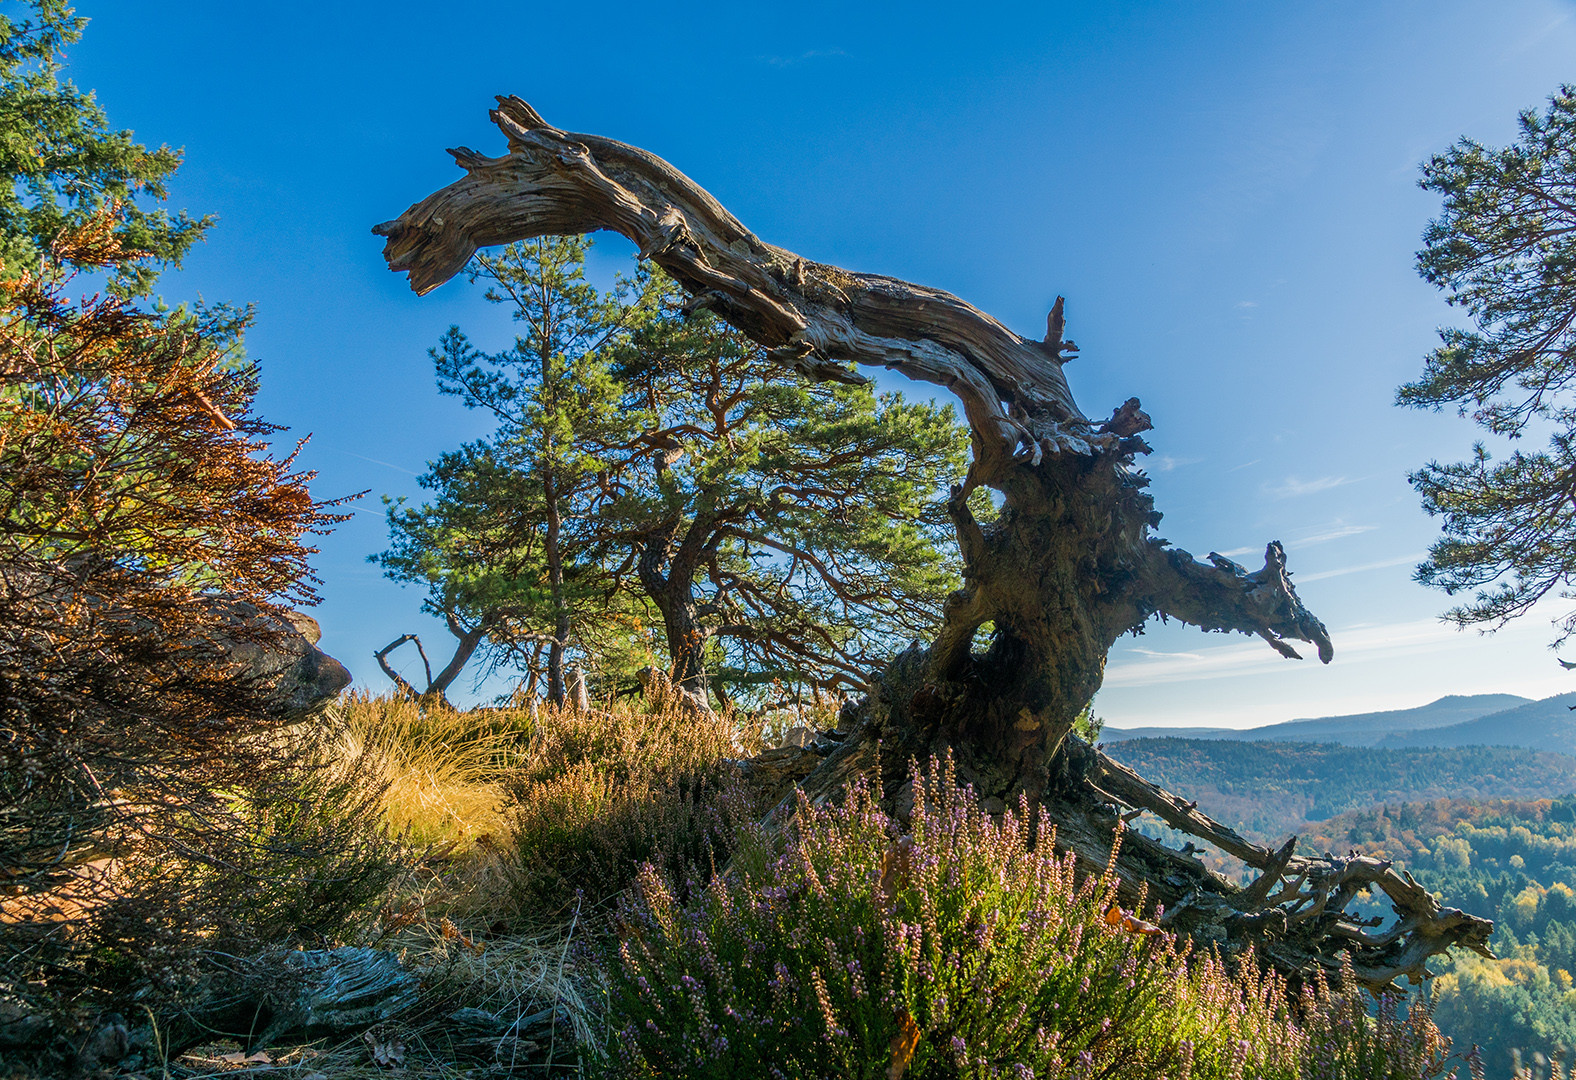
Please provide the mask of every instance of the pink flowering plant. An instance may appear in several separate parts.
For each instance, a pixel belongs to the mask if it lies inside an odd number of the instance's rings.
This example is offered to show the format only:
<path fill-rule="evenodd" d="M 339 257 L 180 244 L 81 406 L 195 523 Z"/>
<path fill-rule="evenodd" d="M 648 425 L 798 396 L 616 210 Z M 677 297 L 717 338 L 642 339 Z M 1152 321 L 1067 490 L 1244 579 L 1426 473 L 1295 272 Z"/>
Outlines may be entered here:
<path fill-rule="evenodd" d="M 731 870 L 683 901 L 649 866 L 619 913 L 619 944 L 609 974 L 613 1028 L 604 1063 L 614 1075 L 736 1078 L 1021 1078 L 1167 1080 L 1335 1080 L 1421 1080 L 1451 1076 L 1448 1045 L 1421 1008 L 1405 1015 L 1392 1003 L 1373 1016 L 1349 980 L 1336 992 L 1319 980 L 1298 996 L 1247 956 L 1229 967 L 1120 912 L 1114 873 L 1079 878 L 1071 855 L 1056 856 L 1052 835 L 1034 843 L 1034 821 L 1025 803 L 995 819 L 981 811 L 972 789 L 956 784 L 948 761 L 914 772 L 915 802 L 907 829 L 884 813 L 866 783 L 855 784 L 840 807 L 800 803 L 794 828 L 780 856 L 758 832 L 740 844 Z"/>

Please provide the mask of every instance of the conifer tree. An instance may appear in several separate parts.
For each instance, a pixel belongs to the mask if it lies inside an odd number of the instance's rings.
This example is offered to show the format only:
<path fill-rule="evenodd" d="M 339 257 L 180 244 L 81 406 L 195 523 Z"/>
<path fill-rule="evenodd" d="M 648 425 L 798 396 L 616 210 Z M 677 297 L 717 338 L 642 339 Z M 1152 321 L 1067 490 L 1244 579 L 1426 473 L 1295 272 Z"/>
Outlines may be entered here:
<path fill-rule="evenodd" d="M 806 382 L 779 370 L 760 347 L 704 310 L 682 317 L 682 292 L 660 273 L 663 307 L 639 324 L 617 353 L 626 415 L 639 429 L 625 447 L 609 448 L 619 461 L 605 482 L 616 489 L 602 520 L 613 544 L 632 550 L 638 571 L 628 583 L 660 613 L 674 682 L 699 701 L 751 687 L 807 685 L 834 693 L 866 689 L 868 674 L 901 649 L 933 632 L 947 594 L 959 584 L 955 548 L 945 502 L 948 480 L 963 469 L 969 440 L 950 408 L 875 393 L 869 386 Z"/>
<path fill-rule="evenodd" d="M 702 710 L 742 688 L 804 685 L 834 691 L 861 687 L 868 667 L 931 631 L 956 577 L 943 493 L 948 475 L 962 467 L 968 439 L 949 409 L 875 394 L 867 387 L 785 381 L 763 350 L 703 311 L 684 311 L 671 279 L 641 271 L 607 296 L 583 280 L 587 241 L 574 237 L 534 241 L 477 258 L 475 275 L 488 281 L 488 298 L 511 306 L 525 329 L 511 349 L 491 356 L 478 351 L 456 327 L 433 352 L 442 389 L 499 418 L 494 436 L 441 457 L 422 480 L 438 497 L 418 508 L 391 506 L 392 548 L 377 557 L 395 580 L 427 583 L 426 609 L 446 620 L 459 643 L 452 660 L 428 682 L 427 696 L 441 695 L 484 641 L 495 661 L 546 644 L 549 701 L 563 701 L 562 657 L 573 647 L 608 672 L 610 653 L 637 654 L 649 643 L 641 628 L 657 626 L 671 680 Z"/>
<path fill-rule="evenodd" d="M 167 181 L 180 164 L 181 154 L 165 145 L 153 150 L 137 142 L 132 132 L 113 129 L 95 96 L 60 78 L 65 48 L 79 40 L 88 19 L 77 16 L 64 0 L 29 0 L 24 18 L 0 12 L 0 116 L 4 117 L 0 153 L 0 257 L 7 277 L 37 270 L 63 231 L 80 228 L 111 203 L 120 207 L 112 229 L 119 249 L 144 255 L 139 259 L 121 259 L 106 267 L 117 291 L 125 295 L 146 295 L 162 265 L 176 264 L 211 223 L 211 218 L 193 218 L 184 211 L 172 213 L 160 203 L 167 197 Z"/>
<path fill-rule="evenodd" d="M 584 278 L 588 240 L 572 237 L 531 241 L 476 258 L 471 278 L 486 281 L 486 299 L 508 307 L 520 328 L 512 347 L 492 355 L 479 349 L 455 326 L 432 351 L 440 391 L 493 414 L 498 424 L 493 436 L 442 456 L 419 481 L 437 496 L 417 509 L 393 502 L 389 510 L 391 549 L 374 557 L 394 581 L 427 583 L 426 610 L 445 619 L 458 642 L 454 656 L 423 693 L 441 698 L 473 654 L 485 645 L 497 657 L 519 659 L 522 648 L 545 645 L 548 701 L 560 706 L 567 700 L 567 663 L 585 635 L 595 635 L 612 591 L 593 524 L 605 498 L 595 479 L 604 466 L 596 452 L 600 446 L 621 442 L 627 427 L 609 371 L 608 349 L 639 315 L 645 302 L 628 282 L 605 296 Z"/>
<path fill-rule="evenodd" d="M 1576 356 L 1576 88 L 1563 86 L 1544 110 L 1521 113 L 1519 138 L 1501 150 L 1465 138 L 1425 163 L 1421 187 L 1444 196 L 1443 212 L 1425 231 L 1418 272 L 1472 318 L 1472 329 L 1443 328 L 1440 346 L 1428 355 L 1422 378 L 1399 389 L 1398 401 L 1405 405 L 1437 409 L 1452 405 L 1487 431 L 1511 441 L 1547 433 L 1545 449 L 1514 449 L 1499 461 L 1481 441 L 1466 462 L 1430 462 L 1410 476 L 1428 513 L 1442 517 L 1444 533 L 1417 572 L 1417 580 L 1450 593 L 1474 594 L 1446 614 L 1459 625 L 1502 625 L 1554 591 L 1570 599 L 1576 579 Z M 1576 631 L 1576 611 L 1560 625 L 1560 642 Z"/>

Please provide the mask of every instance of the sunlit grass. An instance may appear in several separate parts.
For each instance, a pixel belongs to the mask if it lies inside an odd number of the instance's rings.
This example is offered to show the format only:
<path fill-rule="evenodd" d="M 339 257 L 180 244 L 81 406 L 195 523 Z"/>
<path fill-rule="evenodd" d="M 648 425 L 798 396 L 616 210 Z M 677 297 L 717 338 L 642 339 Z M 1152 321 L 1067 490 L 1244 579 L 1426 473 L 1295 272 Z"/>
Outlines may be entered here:
<path fill-rule="evenodd" d="M 425 708 L 407 698 L 356 693 L 346 697 L 334 710 L 343 725 L 347 757 L 368 749 L 379 759 L 389 786 L 383 802 L 390 830 L 406 835 L 411 843 L 454 856 L 498 839 L 506 830 L 504 779 L 524 763 L 534 726 L 529 710 L 496 709 L 461 712 L 444 708 Z"/>

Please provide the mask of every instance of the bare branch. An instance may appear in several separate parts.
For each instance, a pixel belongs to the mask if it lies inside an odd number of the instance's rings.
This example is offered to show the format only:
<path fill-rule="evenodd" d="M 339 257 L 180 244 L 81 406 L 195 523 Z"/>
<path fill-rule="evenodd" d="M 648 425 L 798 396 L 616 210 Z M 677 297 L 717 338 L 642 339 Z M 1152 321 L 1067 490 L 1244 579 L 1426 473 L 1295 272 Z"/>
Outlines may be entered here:
<path fill-rule="evenodd" d="M 1199 562 L 1186 552 L 1151 542 L 1146 565 L 1148 600 L 1152 608 L 1206 630 L 1233 630 L 1260 636 L 1286 658 L 1300 659 L 1300 654 L 1284 640 L 1288 638 L 1314 643 L 1322 663 L 1330 663 L 1334 650 L 1324 624 L 1310 613 L 1294 592 L 1282 545 L 1278 541 L 1267 544 L 1264 568 L 1252 574 L 1232 560 L 1211 552 L 1209 566 Z"/>
<path fill-rule="evenodd" d="M 413 634 L 405 634 L 373 654 L 385 675 L 395 684 L 396 688 L 412 697 L 421 697 L 421 692 L 416 690 L 406 679 L 391 667 L 387 660 L 388 654 L 407 641 L 415 641 L 419 651 L 421 647 L 417 636 Z M 427 683 L 431 685 L 430 665 L 427 669 Z M 422 658 L 425 666 L 427 660 L 422 650 Z"/>

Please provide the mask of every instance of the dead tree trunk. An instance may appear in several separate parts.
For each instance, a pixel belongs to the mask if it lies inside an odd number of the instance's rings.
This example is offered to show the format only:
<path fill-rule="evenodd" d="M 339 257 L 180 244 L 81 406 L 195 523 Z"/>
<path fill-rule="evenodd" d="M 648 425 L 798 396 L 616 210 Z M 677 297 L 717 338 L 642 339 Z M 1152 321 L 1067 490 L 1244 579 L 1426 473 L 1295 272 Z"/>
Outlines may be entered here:
<path fill-rule="evenodd" d="M 492 117 L 508 138 L 509 154 L 493 159 L 464 148 L 450 151 L 468 175 L 373 230 L 387 239 L 385 258 L 423 294 L 457 274 L 477 248 L 546 235 L 616 230 L 692 292 L 691 308 L 710 308 L 808 378 L 861 382 L 849 363 L 884 367 L 950 389 L 961 401 L 973 435 L 973 462 L 949 501 L 965 565 L 965 586 L 951 597 L 933 643 L 905 654 L 872 682 L 876 690 L 845 717 L 845 736 L 802 782 L 816 798 L 832 797 L 847 779 L 880 761 L 884 794 L 900 803 L 909 760 L 947 749 L 983 798 L 1011 801 L 1021 794 L 1050 808 L 1062 844 L 1103 865 L 1120 805 L 1155 812 L 1174 798 L 1142 782 L 1112 791 L 1113 763 L 1068 736 L 1074 719 L 1100 686 L 1108 648 L 1154 615 L 1260 636 L 1286 657 L 1299 657 L 1289 640 L 1309 642 L 1327 663 L 1332 651 L 1326 629 L 1297 599 L 1279 543 L 1267 544 L 1264 568 L 1252 572 L 1213 552 L 1202 563 L 1150 532 L 1160 519 L 1134 458 L 1150 451 L 1140 434 L 1152 425 L 1133 397 L 1102 421 L 1086 418 L 1073 399 L 1061 367 L 1078 349 L 1064 337 L 1063 302 L 1056 300 L 1042 341 L 1024 338 L 953 295 L 900 280 L 814 263 L 760 240 L 690 179 L 643 149 L 551 127 L 522 99 L 502 98 Z M 1454 943 L 1482 949 L 1491 924 L 1439 908 L 1401 885 L 1390 896 L 1407 909 L 1400 932 L 1371 936 L 1343 910 L 1362 884 L 1386 884 L 1369 868 L 1282 859 L 1242 841 L 1240 857 L 1265 871 L 1269 885 L 1238 891 L 1187 856 L 1135 836 L 1126 845 L 1122 870 L 1175 913 L 1173 926 L 1234 944 L 1253 940 L 1287 970 L 1304 971 L 1350 948 L 1363 978 L 1380 986 Z M 977 523 L 967 508 L 968 494 L 981 485 L 1000 491 L 1004 504 L 996 521 Z M 973 651 L 974 632 L 989 621 L 995 632 L 986 652 Z M 1181 828 L 1212 841 L 1185 815 Z M 1288 873 L 1297 884 L 1272 889 Z"/>
<path fill-rule="evenodd" d="M 492 629 L 493 619 L 485 617 L 479 626 L 468 629 L 461 625 L 452 611 L 445 614 L 448 627 L 457 639 L 455 651 L 450 660 L 435 678 L 419 636 L 412 634 L 404 634 L 373 654 L 382 670 L 399 692 L 422 703 L 450 707 L 446 693 Z M 418 650 L 426 677 L 426 688 L 419 691 L 389 664 L 388 655 L 407 642 L 413 642 Z"/>

